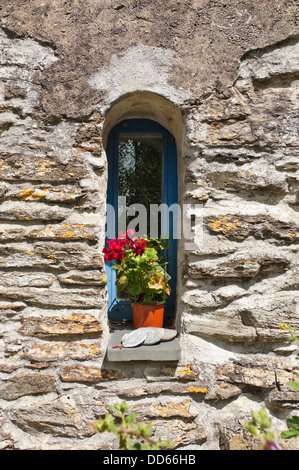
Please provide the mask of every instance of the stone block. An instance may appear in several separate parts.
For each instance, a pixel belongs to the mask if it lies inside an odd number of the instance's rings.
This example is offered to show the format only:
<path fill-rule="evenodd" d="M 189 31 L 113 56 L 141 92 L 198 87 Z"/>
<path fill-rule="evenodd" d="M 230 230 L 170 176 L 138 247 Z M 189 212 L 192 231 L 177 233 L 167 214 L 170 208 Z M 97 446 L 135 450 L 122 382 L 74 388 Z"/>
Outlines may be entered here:
<path fill-rule="evenodd" d="M 138 415 L 141 419 L 146 418 L 170 418 L 193 419 L 197 416 L 196 412 L 190 412 L 191 399 L 185 399 L 177 401 L 168 401 L 164 404 L 163 399 L 159 401 L 161 402 L 151 401 L 150 403 L 133 405 L 131 410 Z"/>
<path fill-rule="evenodd" d="M 34 400 L 25 407 L 21 405 L 15 407 L 10 413 L 10 419 L 16 426 L 24 432 L 36 437 L 42 435 L 58 436 L 66 438 L 79 438 L 90 437 L 95 431 L 91 429 L 90 422 L 94 421 L 99 417 L 104 417 L 105 409 L 99 402 L 87 394 L 83 397 L 86 399 L 82 403 L 82 395 L 65 395 L 65 394 L 56 399 L 46 400 L 42 403 Z"/>
<path fill-rule="evenodd" d="M 72 269 L 81 270 L 102 270 L 104 264 L 101 254 L 97 251 L 84 245 L 72 243 L 72 242 L 65 244 L 46 242 L 40 242 L 30 246 L 16 245 L 4 245 L 0 246 L 0 268 L 15 268 L 13 267 L 28 268 L 37 267 L 46 269 L 50 267 L 57 270 L 68 270 Z"/>
<path fill-rule="evenodd" d="M 54 206 L 48 207 L 42 204 L 34 203 L 26 203 L 22 202 L 14 204 L 9 201 L 3 203 L 0 208 L 0 218 L 5 221 L 10 221 L 14 222 L 17 221 L 21 223 L 23 222 L 42 221 L 46 222 L 55 221 L 61 221 L 65 219 L 69 214 L 68 209 L 63 208 Z"/>
<path fill-rule="evenodd" d="M 184 327 L 186 333 L 205 338 L 211 338 L 220 341 L 226 341 L 230 343 L 254 343 L 257 339 L 257 335 L 254 327 L 244 325 L 240 318 L 229 315 L 225 315 L 225 312 L 219 311 L 218 314 L 199 316 L 187 314 L 183 314 L 182 320 Z"/>
<path fill-rule="evenodd" d="M 103 259 L 101 254 L 99 251 L 80 244 L 71 242 L 66 244 L 53 243 L 47 242 L 49 243 L 36 243 L 34 246 L 34 254 L 41 257 L 43 261 L 51 260 L 51 266 L 68 270 L 70 269 L 83 270 L 102 269 L 104 265 Z"/>
<path fill-rule="evenodd" d="M 285 387 L 285 390 L 278 390 L 276 389 L 271 392 L 266 399 L 267 405 L 269 408 L 277 410 L 282 409 L 299 410 L 299 392 L 294 390 L 290 388 Z"/>
<path fill-rule="evenodd" d="M 272 219 L 274 218 L 262 214 L 258 215 L 228 215 L 217 217 L 206 218 L 205 223 L 211 233 L 221 235 L 230 240 L 242 241 L 251 236 L 257 239 L 265 240 L 277 244 L 281 244 L 288 245 L 294 243 L 298 243 L 299 237 L 299 225 L 298 225 L 292 221 L 288 222 Z"/>
<path fill-rule="evenodd" d="M 74 183 L 88 176 L 89 171 L 86 165 L 82 159 L 74 157 L 71 163 L 61 163 L 54 158 L 44 157 L 38 157 L 33 155 L 15 154 L 6 154 L 2 153 L 0 156 L 0 174 L 3 181 L 12 181 L 19 180 L 20 182 L 25 181 L 51 183 L 55 182 L 64 183 Z"/>
<path fill-rule="evenodd" d="M 40 273 L 8 272 L 0 272 L 1 285 L 8 287 L 48 287 L 52 285 L 56 278 L 53 274 L 48 273 Z"/>
<path fill-rule="evenodd" d="M 90 240 L 95 241 L 97 240 L 95 231 L 96 227 L 95 225 L 87 224 L 66 224 L 47 225 L 43 228 L 30 231 L 26 236 L 26 238 L 36 240 L 64 240 L 68 241 L 85 240 Z"/>
<path fill-rule="evenodd" d="M 175 449 L 179 447 L 184 446 L 195 444 L 202 444 L 206 441 L 207 437 L 205 430 L 205 426 L 203 424 L 191 423 L 186 422 L 182 419 L 164 420 L 155 420 L 152 422 L 153 432 L 153 438 L 157 439 L 161 437 L 162 442 L 168 440 L 172 443 L 170 449 Z"/>
<path fill-rule="evenodd" d="M 61 376 L 61 380 L 64 382 L 93 383 L 97 383 L 103 381 L 102 373 L 101 368 L 79 364 L 74 365 L 76 366 L 70 366 L 64 367 Z"/>
<path fill-rule="evenodd" d="M 62 284 L 71 285 L 88 286 L 92 285 L 97 286 L 104 286 L 107 282 L 107 276 L 104 272 L 95 270 L 93 271 L 71 271 L 65 274 L 58 275 L 59 282 Z"/>
<path fill-rule="evenodd" d="M 227 257 L 226 261 L 206 262 L 199 262 L 188 266 L 187 277 L 194 279 L 199 279 L 208 278 L 212 279 L 249 278 L 253 278 L 259 275 L 274 273 L 285 272 L 288 268 L 290 264 L 290 260 L 286 257 L 274 255 L 263 255 L 262 253 L 260 257 L 254 257 L 251 252 L 247 257 L 236 254 L 235 256 Z"/>
<path fill-rule="evenodd" d="M 57 316 L 27 317 L 23 317 L 22 321 L 22 325 L 19 331 L 22 335 L 31 336 L 42 338 L 85 336 L 98 336 L 102 333 L 103 329 L 100 322 L 92 315 L 86 314 L 76 314 L 66 317 Z"/>
<path fill-rule="evenodd" d="M 67 289 L 65 290 L 56 290 L 37 288 L 18 289 L 14 288 L 7 288 L 0 286 L 0 297 L 12 300 L 12 301 L 21 300 L 27 304 L 39 306 L 46 306 L 68 308 L 97 308 L 105 302 L 103 298 L 103 293 L 99 290 L 92 289 L 79 291 Z"/>
<path fill-rule="evenodd" d="M 44 394 L 56 391 L 56 377 L 51 374 L 47 374 L 39 372 L 24 372 L 8 378 L 3 380 L 0 389 L 0 395 L 1 399 L 8 400 L 16 400 L 21 397 L 27 395 L 35 395 Z"/>
<path fill-rule="evenodd" d="M 56 203 L 73 204 L 83 198 L 86 193 L 78 184 L 75 183 L 71 185 L 64 185 L 52 186 L 48 184 L 40 185 L 32 185 L 28 186 L 23 184 L 19 185 L 11 185 L 2 197 L 6 199 L 15 199 L 23 201 L 34 201 Z M 1 196 L 1 190 L 0 192 L 0 198 Z"/>
<path fill-rule="evenodd" d="M 0 229 L 0 241 L 4 242 L 9 241 L 19 241 L 25 238 L 26 231 L 24 228 L 20 227 L 10 227 L 8 228 L 4 228 Z"/>
<path fill-rule="evenodd" d="M 98 341 L 89 342 L 83 341 L 63 342 L 65 341 L 53 342 L 47 343 L 34 343 L 29 349 L 23 353 L 22 357 L 26 360 L 33 362 L 59 362 L 69 360 L 78 360 L 82 361 L 87 360 L 94 360 L 98 358 L 102 355 L 102 350 Z"/>

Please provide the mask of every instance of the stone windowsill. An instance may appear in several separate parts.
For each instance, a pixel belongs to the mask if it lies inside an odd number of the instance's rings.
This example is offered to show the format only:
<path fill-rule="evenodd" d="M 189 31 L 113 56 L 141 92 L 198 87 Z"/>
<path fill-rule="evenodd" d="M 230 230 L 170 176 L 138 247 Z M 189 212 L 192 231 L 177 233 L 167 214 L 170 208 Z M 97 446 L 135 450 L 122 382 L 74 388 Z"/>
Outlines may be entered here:
<path fill-rule="evenodd" d="M 121 346 L 121 340 L 124 334 L 134 329 L 129 327 L 123 328 L 119 327 L 111 331 L 107 352 L 107 360 L 111 362 L 143 361 L 178 361 L 180 358 L 181 350 L 178 337 L 175 338 L 169 341 L 162 341 L 153 345 L 141 345 L 131 348 L 122 348 L 116 346 Z"/>

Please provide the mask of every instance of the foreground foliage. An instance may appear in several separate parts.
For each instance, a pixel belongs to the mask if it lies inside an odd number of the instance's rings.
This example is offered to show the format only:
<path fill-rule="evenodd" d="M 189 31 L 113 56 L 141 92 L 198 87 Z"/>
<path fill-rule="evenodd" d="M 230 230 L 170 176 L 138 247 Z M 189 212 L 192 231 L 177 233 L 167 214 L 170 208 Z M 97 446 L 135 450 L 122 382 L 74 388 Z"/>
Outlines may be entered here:
<path fill-rule="evenodd" d="M 108 407 L 113 413 L 107 413 L 104 419 L 98 420 L 95 424 L 95 430 L 100 433 L 106 431 L 114 433 L 118 439 L 119 443 L 119 450 L 151 450 L 166 449 L 170 447 L 170 443 L 169 441 L 162 443 L 161 438 L 158 439 L 158 441 L 154 441 L 152 437 L 152 427 L 144 423 L 135 423 L 137 416 L 134 412 L 126 416 L 126 413 L 129 407 L 125 401 L 121 403 Z"/>
<path fill-rule="evenodd" d="M 276 437 L 275 433 L 271 428 L 272 420 L 267 414 L 266 410 L 263 406 L 258 412 L 251 411 L 252 420 L 245 424 L 245 428 L 254 436 L 260 440 L 260 450 L 281 450 L 276 441 Z"/>
<path fill-rule="evenodd" d="M 275 434 L 271 427 L 271 418 L 267 416 L 266 410 L 263 406 L 258 412 L 251 411 L 252 421 L 245 424 L 245 427 L 249 432 L 260 440 L 260 450 L 282 450 L 277 443 Z M 286 431 L 281 432 L 280 437 L 284 439 L 291 439 L 289 438 L 299 437 L 299 416 L 292 416 L 286 420 L 288 427 Z M 290 336 L 288 343 L 293 343 L 299 340 L 299 336 L 297 335 L 296 330 L 293 326 L 282 323 L 283 324 L 278 325 L 280 329 L 288 331 Z M 287 382 L 286 385 L 290 387 L 295 391 L 299 391 L 299 381 L 294 382 Z M 299 374 L 295 374 L 297 378 L 299 378 Z M 299 359 L 298 355 L 295 359 Z"/>
<path fill-rule="evenodd" d="M 288 429 L 282 432 L 281 435 L 282 438 L 287 439 L 295 437 L 299 437 L 299 416 L 292 416 L 285 421 L 287 421 Z M 278 326 L 282 329 L 287 330 L 290 334 L 290 338 L 289 343 L 295 342 L 299 340 L 299 336 L 297 335 L 296 330 L 292 325 L 287 325 L 283 323 Z M 294 382 L 287 382 L 286 385 L 290 387 L 295 391 L 299 391 L 299 381 Z M 299 378 L 299 374 L 296 374 L 296 377 Z M 299 359 L 298 355 L 296 359 Z"/>

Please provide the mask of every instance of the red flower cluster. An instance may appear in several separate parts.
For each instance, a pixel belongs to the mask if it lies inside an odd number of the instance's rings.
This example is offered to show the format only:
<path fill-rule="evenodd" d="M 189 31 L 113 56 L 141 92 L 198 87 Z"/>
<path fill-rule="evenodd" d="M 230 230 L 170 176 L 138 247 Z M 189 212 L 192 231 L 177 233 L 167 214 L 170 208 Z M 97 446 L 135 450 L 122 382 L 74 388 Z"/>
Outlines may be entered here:
<path fill-rule="evenodd" d="M 114 239 L 107 241 L 108 247 L 103 248 L 104 257 L 105 261 L 120 260 L 124 259 L 126 249 L 131 249 L 135 255 L 142 255 L 145 249 L 146 245 L 146 241 L 143 239 L 130 238 L 134 235 L 134 230 L 130 230 L 124 234 L 120 231 L 120 238 Z"/>
<path fill-rule="evenodd" d="M 143 254 L 146 246 L 146 241 L 143 239 L 139 239 L 138 241 L 135 239 L 131 241 L 133 242 L 130 248 L 131 248 L 134 254 L 138 256 Z"/>
<path fill-rule="evenodd" d="M 124 245 L 125 244 L 117 242 L 120 240 L 118 238 L 116 242 L 115 239 L 111 239 L 113 240 L 107 241 L 108 247 L 107 249 L 106 246 L 103 250 L 104 256 L 105 261 L 111 261 L 115 259 L 118 260 L 122 260 L 124 256 Z"/>

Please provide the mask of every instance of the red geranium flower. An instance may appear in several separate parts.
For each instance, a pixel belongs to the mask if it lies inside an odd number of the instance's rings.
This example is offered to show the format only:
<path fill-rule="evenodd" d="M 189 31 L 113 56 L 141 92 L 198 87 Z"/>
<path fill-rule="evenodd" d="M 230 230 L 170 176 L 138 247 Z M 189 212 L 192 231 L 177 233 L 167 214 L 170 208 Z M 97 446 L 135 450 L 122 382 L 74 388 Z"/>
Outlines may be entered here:
<path fill-rule="evenodd" d="M 120 232 L 120 236 L 117 240 L 113 239 L 107 242 L 108 247 L 103 248 L 104 257 L 105 261 L 120 260 L 124 259 L 126 249 L 132 249 L 133 253 L 137 256 L 142 255 L 145 249 L 146 245 L 146 241 L 143 239 L 130 238 L 134 235 L 134 230 L 128 230 L 126 233 Z"/>

